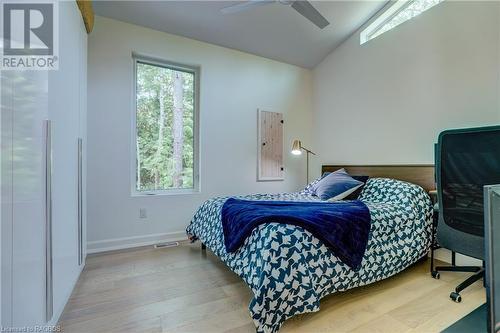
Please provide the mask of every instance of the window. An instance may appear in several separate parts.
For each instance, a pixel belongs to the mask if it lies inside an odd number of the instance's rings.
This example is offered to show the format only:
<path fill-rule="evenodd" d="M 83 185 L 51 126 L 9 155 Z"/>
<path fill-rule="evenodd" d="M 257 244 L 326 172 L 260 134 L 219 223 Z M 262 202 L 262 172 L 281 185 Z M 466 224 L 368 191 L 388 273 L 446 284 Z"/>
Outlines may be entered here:
<path fill-rule="evenodd" d="M 197 69 L 164 62 L 151 60 L 134 56 L 135 80 L 135 105 L 134 130 L 135 134 L 134 153 L 134 193 L 141 194 L 176 193 L 197 190 L 198 186 L 197 147 L 197 86 Z"/>
<path fill-rule="evenodd" d="M 445 0 L 398 0 L 364 30 L 360 33 L 360 44 L 363 44 L 368 41 L 379 36 L 384 33 L 409 20 L 415 17 Z"/>

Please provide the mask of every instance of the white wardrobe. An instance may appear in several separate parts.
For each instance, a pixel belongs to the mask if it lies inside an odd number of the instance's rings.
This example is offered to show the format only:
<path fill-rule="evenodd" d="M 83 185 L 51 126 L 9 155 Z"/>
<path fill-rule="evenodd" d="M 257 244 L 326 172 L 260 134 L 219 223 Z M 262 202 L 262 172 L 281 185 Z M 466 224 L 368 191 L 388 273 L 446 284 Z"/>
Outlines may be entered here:
<path fill-rule="evenodd" d="M 0 321 L 2 327 L 15 327 L 41 325 L 55 325 L 71 293 L 83 267 L 85 259 L 86 211 L 85 189 L 86 167 L 86 132 L 87 36 L 80 12 L 75 1 L 60 1 L 59 6 L 59 71 L 2 71 L 1 76 L 1 212 L 0 247 L 1 255 L 0 296 L 1 300 Z"/>

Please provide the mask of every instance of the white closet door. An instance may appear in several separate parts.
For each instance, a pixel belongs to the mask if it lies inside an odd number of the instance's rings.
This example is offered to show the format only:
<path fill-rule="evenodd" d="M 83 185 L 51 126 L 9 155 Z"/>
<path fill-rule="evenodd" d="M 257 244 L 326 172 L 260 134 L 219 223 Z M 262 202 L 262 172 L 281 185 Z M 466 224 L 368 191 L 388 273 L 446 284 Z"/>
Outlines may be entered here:
<path fill-rule="evenodd" d="M 82 267 L 79 262 L 78 196 L 78 138 L 84 134 L 86 128 L 80 124 L 80 117 L 85 118 L 86 87 L 86 37 L 81 17 L 75 1 L 59 3 L 59 71 L 2 71 L 2 109 L 1 118 L 2 154 L 1 177 L 1 276 L 1 326 L 30 326 L 56 323 L 73 289 Z M 50 118 L 51 130 L 51 190 L 52 232 L 46 237 L 46 152 L 47 142 L 43 122 Z M 50 255 L 46 256 L 47 249 L 51 249 Z"/>
<path fill-rule="evenodd" d="M 82 83 L 80 77 L 81 41 L 81 32 L 84 28 L 76 2 L 59 2 L 59 71 L 52 71 L 49 75 L 49 114 L 53 124 L 53 170 L 54 174 L 52 179 L 53 215 L 53 249 L 54 271 L 54 312 L 56 316 L 61 313 L 65 304 L 71 293 L 80 272 L 79 260 L 78 197 L 78 139 L 80 135 L 79 121 L 80 111 L 80 87 Z"/>
<path fill-rule="evenodd" d="M 13 149 L 12 144 L 13 107 L 12 104 L 14 86 L 11 72 L 5 71 L 0 71 L 1 83 L 1 110 L 0 114 L 1 156 L 1 198 L 0 202 L 1 206 L 1 230 L 0 234 L 1 238 L 0 244 L 1 262 L 1 294 L 1 317 L 0 326 L 10 326 L 12 319 L 12 247 L 12 205 L 13 193 L 12 189 L 13 185 L 12 154 Z"/>
<path fill-rule="evenodd" d="M 10 94 L 10 124 L 1 124 L 11 126 L 11 156 L 4 156 L 11 163 L 11 189 L 5 191 L 11 202 L 11 211 L 10 220 L 2 220 L 2 226 L 11 231 L 11 235 L 2 233 L 2 240 L 10 238 L 12 242 L 10 267 L 3 267 L 4 272 L 11 272 L 10 288 L 12 292 L 10 317 L 2 317 L 3 324 L 17 326 L 45 324 L 46 296 L 46 269 L 45 208 L 46 202 L 45 183 L 46 179 L 45 160 L 46 139 L 44 127 L 44 121 L 47 117 L 48 76 L 46 71 L 5 71 L 2 83 L 7 83 L 11 87 Z"/>

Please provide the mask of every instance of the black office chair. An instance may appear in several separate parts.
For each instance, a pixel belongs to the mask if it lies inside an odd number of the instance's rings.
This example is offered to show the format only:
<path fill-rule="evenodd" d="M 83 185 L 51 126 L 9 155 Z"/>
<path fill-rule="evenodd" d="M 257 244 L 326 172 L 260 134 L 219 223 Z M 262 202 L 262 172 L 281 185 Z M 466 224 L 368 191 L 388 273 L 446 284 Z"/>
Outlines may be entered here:
<path fill-rule="evenodd" d="M 461 302 L 460 292 L 475 282 L 484 277 L 484 260 L 485 256 L 484 241 L 483 185 L 500 183 L 500 126 L 489 127 L 443 131 L 439 136 L 436 155 L 437 190 L 439 210 L 439 218 L 437 228 L 437 237 L 439 245 L 452 251 L 453 255 L 452 265 L 435 267 L 432 273 L 433 277 L 439 279 L 439 271 L 449 271 L 470 272 L 475 273 L 456 287 L 455 291 L 450 293 L 450 298 L 456 302 Z M 454 258 L 455 252 L 483 260 L 483 267 L 469 266 L 456 266 Z"/>

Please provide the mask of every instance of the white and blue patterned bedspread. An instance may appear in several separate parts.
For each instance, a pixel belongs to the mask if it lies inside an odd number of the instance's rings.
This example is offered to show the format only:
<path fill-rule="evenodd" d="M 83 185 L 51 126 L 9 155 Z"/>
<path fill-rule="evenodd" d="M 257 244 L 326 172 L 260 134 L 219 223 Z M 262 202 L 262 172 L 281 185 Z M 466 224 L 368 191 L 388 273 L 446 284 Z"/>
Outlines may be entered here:
<path fill-rule="evenodd" d="M 220 215 L 222 206 L 227 197 L 215 198 L 207 201 L 200 207 L 187 229 L 187 233 L 197 237 L 208 247 L 228 266 L 246 282 L 253 291 L 254 296 L 249 305 L 250 312 L 258 332 L 277 332 L 285 320 L 297 314 L 318 311 L 320 299 L 329 294 L 364 285 L 387 278 L 401 271 L 417 261 L 426 254 L 430 246 L 432 218 L 432 208 L 430 198 L 422 188 L 416 185 L 390 179 L 375 178 L 368 181 L 359 198 L 369 207 L 371 218 L 371 228 L 367 248 L 359 271 L 354 271 L 338 259 L 325 245 L 303 228 L 291 225 L 272 223 L 259 226 L 235 253 L 227 253 L 225 249 Z M 253 195 L 239 197 L 244 199 L 263 200 L 320 201 L 306 190 L 301 192 L 292 193 Z"/>

